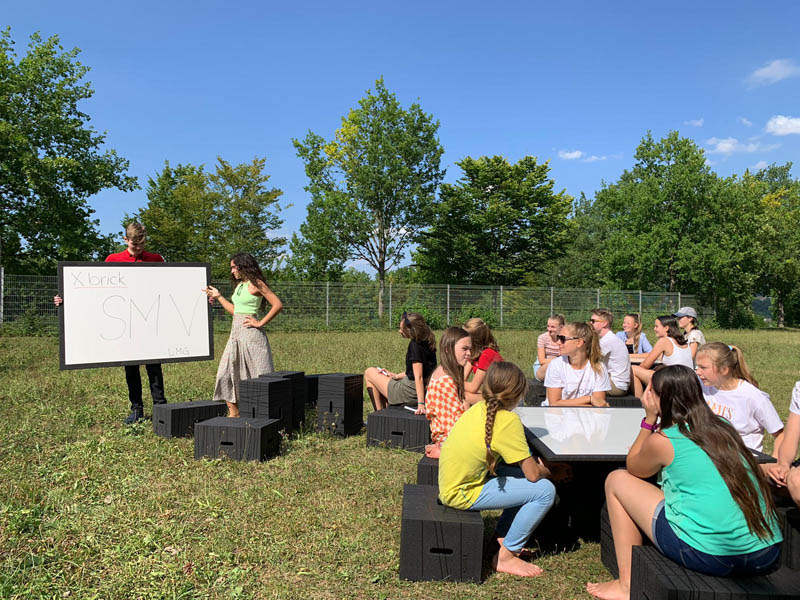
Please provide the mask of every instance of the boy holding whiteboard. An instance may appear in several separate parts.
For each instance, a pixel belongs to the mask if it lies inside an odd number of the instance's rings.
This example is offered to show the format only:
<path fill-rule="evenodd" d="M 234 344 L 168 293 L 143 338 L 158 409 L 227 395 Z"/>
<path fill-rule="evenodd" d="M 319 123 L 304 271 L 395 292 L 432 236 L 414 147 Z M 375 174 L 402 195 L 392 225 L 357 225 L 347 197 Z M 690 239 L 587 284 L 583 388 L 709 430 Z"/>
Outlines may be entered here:
<path fill-rule="evenodd" d="M 165 262 L 160 254 L 145 251 L 146 232 L 144 226 L 136 222 L 132 222 L 126 227 L 124 239 L 127 245 L 126 249 L 120 252 L 111 254 L 106 257 L 105 262 Z M 144 418 L 144 410 L 142 396 L 142 385 L 139 365 L 126 365 L 125 370 L 131 412 L 125 420 L 124 424 L 131 424 Z M 150 389 L 154 405 L 167 403 L 164 392 L 163 370 L 160 363 L 145 365 L 148 377 Z M 54 303 L 58 306 L 62 304 L 64 300 L 57 294 L 54 298 Z"/>

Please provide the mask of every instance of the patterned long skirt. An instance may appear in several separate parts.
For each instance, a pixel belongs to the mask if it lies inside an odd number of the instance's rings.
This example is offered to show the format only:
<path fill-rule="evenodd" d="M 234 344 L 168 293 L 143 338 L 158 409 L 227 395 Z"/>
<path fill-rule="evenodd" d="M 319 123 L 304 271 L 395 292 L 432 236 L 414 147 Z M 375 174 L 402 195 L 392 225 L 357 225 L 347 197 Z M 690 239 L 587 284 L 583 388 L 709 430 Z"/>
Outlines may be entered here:
<path fill-rule="evenodd" d="M 251 327 L 244 327 L 242 323 L 248 315 L 242 314 L 234 314 L 231 333 L 218 367 L 213 401 L 221 401 L 233 403 L 238 403 L 239 395 L 239 382 L 246 379 L 255 378 L 260 375 L 273 372 L 274 368 L 271 350 L 266 334 L 260 329 Z"/>

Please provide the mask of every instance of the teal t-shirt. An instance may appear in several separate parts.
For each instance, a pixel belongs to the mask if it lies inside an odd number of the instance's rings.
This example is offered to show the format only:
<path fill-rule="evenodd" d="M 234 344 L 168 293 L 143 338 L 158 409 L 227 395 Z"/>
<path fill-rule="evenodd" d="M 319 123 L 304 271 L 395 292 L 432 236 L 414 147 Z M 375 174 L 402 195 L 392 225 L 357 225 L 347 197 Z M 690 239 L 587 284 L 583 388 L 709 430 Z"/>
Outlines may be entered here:
<path fill-rule="evenodd" d="M 772 537 L 762 540 L 749 530 L 743 513 L 733 498 L 721 475 L 708 455 L 696 444 L 681 433 L 675 425 L 662 431 L 672 444 L 674 451 L 674 461 L 662 469 L 661 482 L 665 498 L 665 516 L 678 538 L 696 549 L 709 554 L 720 556 L 736 555 L 750 553 L 782 541 L 782 536 L 775 521 L 771 523 Z M 764 498 L 760 496 L 762 509 L 764 511 Z"/>

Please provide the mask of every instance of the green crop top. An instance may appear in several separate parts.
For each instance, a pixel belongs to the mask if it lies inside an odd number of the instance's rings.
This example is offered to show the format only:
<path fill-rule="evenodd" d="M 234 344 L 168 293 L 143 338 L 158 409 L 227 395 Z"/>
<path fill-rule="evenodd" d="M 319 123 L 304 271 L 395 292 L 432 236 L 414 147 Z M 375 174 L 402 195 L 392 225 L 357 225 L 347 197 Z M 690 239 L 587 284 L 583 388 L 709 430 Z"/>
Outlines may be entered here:
<path fill-rule="evenodd" d="M 256 314 L 262 300 L 261 296 L 254 295 L 249 292 L 248 286 L 248 282 L 242 282 L 237 285 L 234 291 L 232 298 L 234 309 L 234 314 L 247 314 L 251 315 Z"/>

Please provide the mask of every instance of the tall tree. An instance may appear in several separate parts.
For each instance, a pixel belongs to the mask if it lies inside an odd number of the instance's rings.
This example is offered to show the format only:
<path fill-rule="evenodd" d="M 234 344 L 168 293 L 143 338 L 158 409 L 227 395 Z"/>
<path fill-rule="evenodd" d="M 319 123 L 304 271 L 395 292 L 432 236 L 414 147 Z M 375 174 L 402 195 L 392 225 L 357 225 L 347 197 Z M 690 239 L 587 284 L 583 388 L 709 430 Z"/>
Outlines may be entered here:
<path fill-rule="evenodd" d="M 252 162 L 234 165 L 218 157 L 215 172 L 207 172 L 202 166 L 180 165 L 173 169 L 167 162 L 162 172 L 148 179 L 146 190 L 149 204 L 138 213 L 125 219 L 137 218 L 148 230 L 148 245 L 172 261 L 199 261 L 212 263 L 212 277 L 219 278 L 228 276 L 230 256 L 238 252 L 250 252 L 266 271 L 272 271 L 281 257 L 281 249 L 286 239 L 273 234 L 283 223 L 279 216 L 281 208 L 277 202 L 283 191 L 267 187 L 270 176 L 264 173 L 265 159 L 255 158 Z"/>
<path fill-rule="evenodd" d="M 328 142 L 311 131 L 303 141 L 293 140 L 299 157 L 304 161 L 309 184 L 305 189 L 310 193 L 308 228 L 301 230 L 307 253 L 323 268 L 328 264 L 340 269 L 341 254 L 336 252 L 336 246 L 347 252 L 347 258 L 365 260 L 377 273 L 379 284 L 379 314 L 383 313 L 383 292 L 386 273 L 401 260 L 418 231 L 426 225 L 437 187 L 444 175 L 439 165 L 443 149 L 437 138 L 439 124 L 415 102 L 405 110 L 394 94 L 388 91 L 382 78 L 376 81 L 374 93 L 371 89 L 344 118 L 332 141 Z"/>
<path fill-rule="evenodd" d="M 104 189 L 113 188 L 129 191 L 138 187 L 135 178 L 126 175 L 128 162 L 109 149 L 101 150 L 106 137 L 88 125 L 89 116 L 79 109 L 80 102 L 93 96 L 91 83 L 83 80 L 89 69 L 76 60 L 80 49 L 64 51 L 56 35 L 44 40 L 37 34 L 32 34 L 26 55 L 17 58 L 9 28 L 0 33 L 0 264 L 11 269 L 23 269 L 39 272 L 52 272 L 58 259 L 85 259 L 107 252 L 112 241 L 97 231 L 98 221 L 91 218 L 93 212 L 86 199 Z"/>
<path fill-rule="evenodd" d="M 457 163 L 464 173 L 456 185 L 443 184 L 430 228 L 420 234 L 415 261 L 427 281 L 472 284 L 521 285 L 530 274 L 541 270 L 545 262 L 563 254 L 569 231 L 567 218 L 570 213 L 572 198 L 563 191 L 554 193 L 554 182 L 549 176 L 549 163 L 538 163 L 536 157 L 526 156 L 513 165 L 500 156 L 474 158 L 468 157 Z"/>

